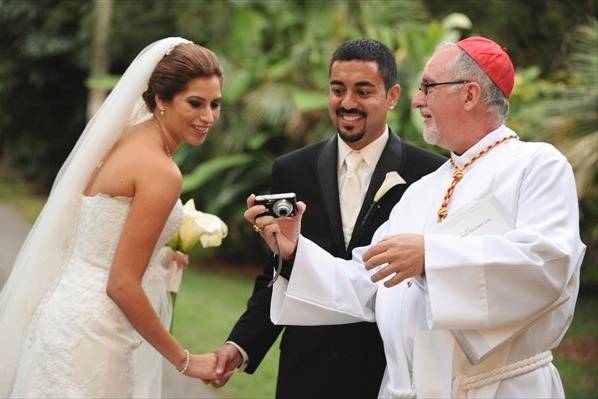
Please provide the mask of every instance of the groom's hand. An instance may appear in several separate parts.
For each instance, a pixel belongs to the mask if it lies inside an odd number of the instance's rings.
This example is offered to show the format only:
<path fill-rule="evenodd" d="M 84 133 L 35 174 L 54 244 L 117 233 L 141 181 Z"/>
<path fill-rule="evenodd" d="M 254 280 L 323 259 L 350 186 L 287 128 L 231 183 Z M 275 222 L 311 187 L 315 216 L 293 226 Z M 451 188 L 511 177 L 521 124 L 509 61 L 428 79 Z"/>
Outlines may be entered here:
<path fill-rule="evenodd" d="M 262 205 L 255 205 L 255 195 L 251 194 L 247 199 L 247 209 L 244 214 L 244 218 L 253 225 L 254 230 L 259 233 L 273 252 L 279 252 L 283 259 L 290 259 L 295 252 L 297 245 L 301 227 L 301 222 L 302 216 L 307 206 L 301 201 L 297 202 L 297 214 L 292 217 L 287 217 L 275 218 L 271 216 L 259 216 L 266 212 L 266 207 Z"/>
<path fill-rule="evenodd" d="M 243 358 L 239 350 L 232 344 L 227 343 L 213 351 L 217 358 L 215 370 L 218 377 L 207 382 L 217 388 L 219 388 L 226 384 L 236 368 L 237 368 L 243 363 Z"/>

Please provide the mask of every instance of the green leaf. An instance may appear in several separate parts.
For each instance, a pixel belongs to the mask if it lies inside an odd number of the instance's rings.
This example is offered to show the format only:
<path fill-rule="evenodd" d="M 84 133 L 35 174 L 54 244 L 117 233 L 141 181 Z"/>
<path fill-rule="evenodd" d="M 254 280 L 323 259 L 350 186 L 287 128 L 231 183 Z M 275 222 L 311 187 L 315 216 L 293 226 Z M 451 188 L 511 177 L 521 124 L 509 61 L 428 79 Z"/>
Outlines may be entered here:
<path fill-rule="evenodd" d="M 232 167 L 237 167 L 251 162 L 254 158 L 253 156 L 245 154 L 236 154 L 230 156 L 215 158 L 207 161 L 203 163 L 196 168 L 188 175 L 183 177 L 182 193 L 187 192 L 198 188 L 222 171 Z"/>
<path fill-rule="evenodd" d="M 174 250 L 180 250 L 180 235 L 178 231 L 170 238 L 166 245 L 167 246 Z"/>
<path fill-rule="evenodd" d="M 249 179 L 245 179 L 235 184 L 222 187 L 215 198 L 208 206 L 208 212 L 216 214 L 220 214 L 225 207 L 233 203 L 238 202 L 239 199 L 247 196 L 251 192 L 250 189 L 256 184 Z"/>
<path fill-rule="evenodd" d="M 247 101 L 248 109 L 251 113 L 251 117 L 258 121 L 262 121 L 277 127 L 285 126 L 291 116 L 293 107 L 292 96 L 294 88 L 287 84 L 279 83 L 266 83 L 261 86 L 247 95 Z"/>
<path fill-rule="evenodd" d="M 233 103 L 248 90 L 251 82 L 251 74 L 246 70 L 239 70 L 235 70 L 230 74 L 227 73 L 225 76 L 225 83 L 223 87 L 223 95 L 227 103 Z"/>
<path fill-rule="evenodd" d="M 295 106 L 302 112 L 307 112 L 326 109 L 328 105 L 328 96 L 322 92 L 318 91 L 297 90 L 293 94 L 293 101 Z"/>
<path fill-rule="evenodd" d="M 85 82 L 86 88 L 94 90 L 103 90 L 108 91 L 112 89 L 118 82 L 120 78 L 120 75 L 95 75 L 97 76 L 92 76 L 88 78 Z"/>
<path fill-rule="evenodd" d="M 235 60 L 240 60 L 255 55 L 255 51 L 261 48 L 262 40 L 262 30 L 266 27 L 267 23 L 263 15 L 252 9 L 247 6 L 239 6 L 234 9 L 232 20 L 232 29 L 229 33 L 228 39 L 230 48 L 235 50 Z"/>
<path fill-rule="evenodd" d="M 251 150 L 256 151 L 254 150 L 258 150 L 270 139 L 271 135 L 265 132 L 261 132 L 253 135 L 252 136 L 247 142 L 247 147 Z"/>

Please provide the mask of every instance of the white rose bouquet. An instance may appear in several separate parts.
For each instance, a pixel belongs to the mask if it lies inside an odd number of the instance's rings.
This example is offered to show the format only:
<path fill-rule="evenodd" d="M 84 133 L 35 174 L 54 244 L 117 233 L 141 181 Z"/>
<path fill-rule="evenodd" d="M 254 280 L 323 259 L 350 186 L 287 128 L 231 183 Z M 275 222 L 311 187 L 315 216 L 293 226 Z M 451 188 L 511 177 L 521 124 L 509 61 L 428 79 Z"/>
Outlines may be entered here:
<path fill-rule="evenodd" d="M 185 203 L 182 223 L 180 228 L 170 240 L 167 245 L 173 250 L 188 254 L 195 245 L 199 242 L 203 248 L 220 246 L 223 239 L 227 236 L 228 230 L 227 225 L 218 217 L 214 215 L 202 212 L 197 210 L 193 198 Z M 180 287 L 182 276 L 182 269 L 178 266 L 174 260 L 171 260 L 168 268 L 167 289 L 175 295 Z"/>

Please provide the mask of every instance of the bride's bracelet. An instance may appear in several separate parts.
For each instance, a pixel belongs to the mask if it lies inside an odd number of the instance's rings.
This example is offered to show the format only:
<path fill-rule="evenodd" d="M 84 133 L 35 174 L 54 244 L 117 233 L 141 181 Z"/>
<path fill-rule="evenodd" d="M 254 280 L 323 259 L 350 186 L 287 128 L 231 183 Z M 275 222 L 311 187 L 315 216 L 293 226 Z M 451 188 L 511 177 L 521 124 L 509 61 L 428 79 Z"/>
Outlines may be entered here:
<path fill-rule="evenodd" d="M 184 375 L 187 371 L 189 367 L 190 361 L 190 354 L 189 350 L 185 349 L 184 350 L 186 358 L 185 359 L 185 363 L 182 369 L 181 370 L 177 369 L 178 372 Z"/>

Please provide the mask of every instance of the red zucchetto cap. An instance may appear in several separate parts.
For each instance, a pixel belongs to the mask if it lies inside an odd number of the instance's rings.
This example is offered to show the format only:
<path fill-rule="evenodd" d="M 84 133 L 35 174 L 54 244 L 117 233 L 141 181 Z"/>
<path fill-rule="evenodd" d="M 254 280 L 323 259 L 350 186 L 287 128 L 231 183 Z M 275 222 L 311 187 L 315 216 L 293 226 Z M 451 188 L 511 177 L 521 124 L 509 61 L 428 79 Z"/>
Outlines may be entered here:
<path fill-rule="evenodd" d="M 507 49 L 502 47 L 492 40 L 482 37 L 470 37 L 457 42 L 457 46 L 467 53 L 481 68 L 487 75 L 499 88 L 508 99 L 513 88 L 515 71 L 510 58 L 507 53 Z"/>

